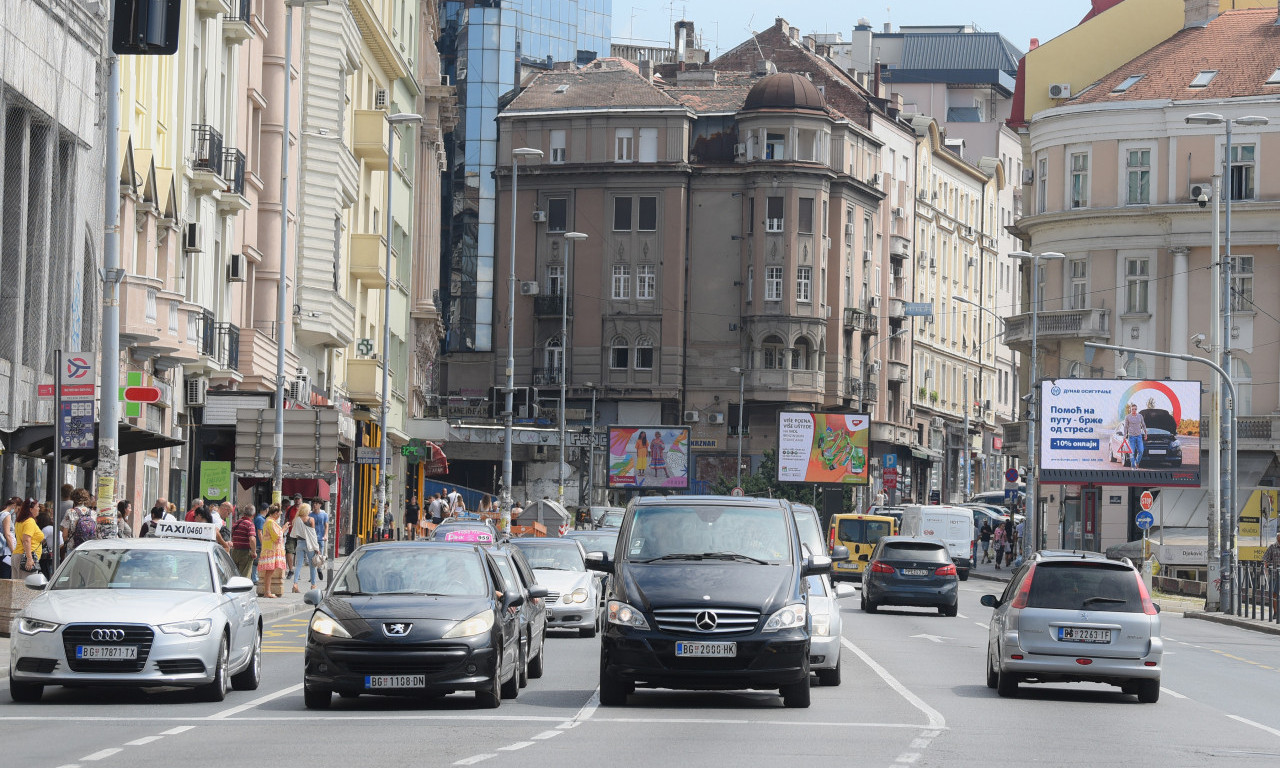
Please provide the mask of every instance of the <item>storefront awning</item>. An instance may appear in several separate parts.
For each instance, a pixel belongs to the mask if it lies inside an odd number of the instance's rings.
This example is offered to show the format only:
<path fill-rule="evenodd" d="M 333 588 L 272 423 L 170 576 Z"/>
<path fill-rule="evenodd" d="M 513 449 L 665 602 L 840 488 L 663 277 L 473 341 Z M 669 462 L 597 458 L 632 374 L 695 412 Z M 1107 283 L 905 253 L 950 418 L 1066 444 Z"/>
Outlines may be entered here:
<path fill-rule="evenodd" d="M 934 458 L 928 451 L 913 447 L 911 450 L 912 457 L 917 459 L 926 460 L 930 460 Z"/>
<path fill-rule="evenodd" d="M 52 460 L 54 456 L 54 425 L 33 425 L 20 428 L 6 438 L 7 450 L 23 456 Z M 143 451 L 159 449 L 182 445 L 184 441 L 160 434 L 122 421 L 118 427 L 119 451 L 121 456 Z M 62 454 L 62 462 L 88 469 L 96 468 L 98 457 L 98 449 L 64 450 Z M 100 424 L 95 424 L 95 441 L 99 438 Z"/>

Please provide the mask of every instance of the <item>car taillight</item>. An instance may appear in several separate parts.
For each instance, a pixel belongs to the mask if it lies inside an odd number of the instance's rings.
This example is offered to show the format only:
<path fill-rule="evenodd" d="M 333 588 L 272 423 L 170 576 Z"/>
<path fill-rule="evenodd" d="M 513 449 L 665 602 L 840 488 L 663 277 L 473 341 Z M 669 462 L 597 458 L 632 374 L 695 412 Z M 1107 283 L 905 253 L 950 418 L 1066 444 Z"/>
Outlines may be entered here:
<path fill-rule="evenodd" d="M 957 570 L 954 564 L 949 564 L 944 566 L 940 567 L 935 570 L 935 575 L 944 576 L 957 576 Z"/>
<path fill-rule="evenodd" d="M 833 526 L 829 531 L 829 538 L 828 547 L 829 551 L 835 547 L 836 535 L 836 531 Z"/>
<path fill-rule="evenodd" d="M 891 574 L 896 572 L 895 568 L 879 561 L 873 561 L 870 566 L 870 571 L 876 573 L 882 573 Z"/>
<path fill-rule="evenodd" d="M 1021 609 L 1026 608 L 1029 596 L 1030 589 L 1036 566 L 1032 565 L 1028 570 L 1024 579 L 1015 598 L 1011 604 L 1011 608 Z"/>
<path fill-rule="evenodd" d="M 1139 591 L 1145 615 L 1157 615 L 1157 611 L 1144 582 L 1141 573 L 1135 572 L 1138 584 Z"/>

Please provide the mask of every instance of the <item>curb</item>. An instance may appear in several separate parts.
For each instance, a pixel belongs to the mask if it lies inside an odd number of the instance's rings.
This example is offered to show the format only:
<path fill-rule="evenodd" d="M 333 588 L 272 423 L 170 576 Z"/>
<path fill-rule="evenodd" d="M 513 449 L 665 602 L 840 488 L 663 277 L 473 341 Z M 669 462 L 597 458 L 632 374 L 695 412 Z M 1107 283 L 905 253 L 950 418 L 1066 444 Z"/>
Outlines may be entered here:
<path fill-rule="evenodd" d="M 1258 620 L 1245 619 L 1231 615 L 1201 611 L 1186 611 L 1183 615 L 1187 618 L 1197 619 L 1214 623 L 1221 624 L 1272 635 L 1280 635 L 1280 624 L 1262 622 Z"/>

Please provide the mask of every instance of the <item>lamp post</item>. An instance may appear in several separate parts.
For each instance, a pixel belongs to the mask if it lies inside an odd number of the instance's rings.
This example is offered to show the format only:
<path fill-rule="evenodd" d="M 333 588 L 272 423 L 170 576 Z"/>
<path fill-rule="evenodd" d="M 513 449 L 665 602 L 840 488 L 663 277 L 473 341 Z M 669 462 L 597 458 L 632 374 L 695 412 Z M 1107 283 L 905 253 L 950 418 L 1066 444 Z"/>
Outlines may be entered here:
<path fill-rule="evenodd" d="M 1066 256 L 1060 252 L 1031 253 L 1024 251 L 1013 251 L 1008 256 L 1023 261 L 1029 261 L 1031 265 L 1032 327 L 1030 377 L 1029 391 L 1032 414 L 1028 424 L 1028 447 L 1029 463 L 1027 477 L 1027 498 L 1031 504 L 1031 510 L 1026 516 L 1027 526 L 1025 538 L 1030 540 L 1032 547 L 1028 550 L 1024 540 L 1023 546 L 1024 557 L 1039 548 L 1039 501 L 1038 466 L 1039 448 L 1037 440 L 1038 408 L 1038 317 L 1041 307 L 1039 264 L 1040 259 L 1062 259 Z"/>
<path fill-rule="evenodd" d="M 575 232 L 565 232 L 564 237 L 567 242 L 565 256 L 565 270 L 562 291 L 562 310 L 560 340 L 561 345 L 559 419 L 560 437 L 558 502 L 563 506 L 566 481 L 567 464 L 565 452 L 566 444 L 566 415 L 567 357 L 570 346 L 567 331 L 567 310 L 569 293 L 571 254 L 570 249 L 578 243 L 588 238 L 587 233 Z"/>
<path fill-rule="evenodd" d="M 512 480 L 512 455 L 514 392 L 514 318 L 516 287 L 516 240 L 518 192 L 518 170 L 520 158 L 543 157 L 543 150 L 525 147 L 512 149 L 512 179 L 510 229 L 510 260 L 507 317 L 508 330 L 506 363 L 505 367 L 503 467 L 501 495 L 499 500 L 502 533 L 510 534 L 512 498 L 511 490 Z"/>
<path fill-rule="evenodd" d="M 739 410 L 737 424 L 737 476 L 736 487 L 740 489 L 742 484 L 742 451 L 743 429 L 743 412 L 745 408 L 745 376 L 747 369 L 740 367 L 731 367 L 730 370 L 739 375 L 740 380 L 739 399 Z"/>
<path fill-rule="evenodd" d="M 588 507 L 595 503 L 594 492 L 594 464 L 596 420 L 597 386 L 594 382 L 587 381 L 586 386 L 592 390 L 591 420 L 588 455 L 588 484 L 587 503 Z"/>
<path fill-rule="evenodd" d="M 1003 324 L 1005 320 L 991 310 L 961 295 L 953 295 L 951 300 L 971 306 L 990 315 Z M 969 480 L 971 476 L 970 457 L 966 451 L 966 499 L 970 494 Z M 1004 331 L 980 342 L 978 359 L 980 373 L 982 368 L 981 355 L 981 349 L 987 342 L 1003 335 Z M 965 396 L 966 411 L 965 426 L 966 439 L 968 439 L 969 422 L 968 401 L 968 394 L 966 390 Z M 983 397 L 982 380 L 980 376 L 977 396 L 980 401 Z M 984 456 L 981 476 L 985 479 L 986 475 L 986 461 Z M 984 407 L 984 425 L 986 415 Z M 966 389 L 968 381 L 966 376 Z M 982 486 L 978 489 L 982 491 Z"/>
<path fill-rule="evenodd" d="M 868 366 L 870 355 L 878 346 L 895 338 L 909 332 L 911 327 L 904 325 L 904 327 L 882 339 L 879 340 L 863 351 L 862 360 L 863 396 L 863 401 L 865 404 L 865 394 L 870 383 L 870 378 Z M 858 492 L 860 496 L 867 491 L 868 486 L 858 486 Z M 864 509 L 865 506 L 862 502 L 866 499 L 859 498 L 859 509 Z"/>

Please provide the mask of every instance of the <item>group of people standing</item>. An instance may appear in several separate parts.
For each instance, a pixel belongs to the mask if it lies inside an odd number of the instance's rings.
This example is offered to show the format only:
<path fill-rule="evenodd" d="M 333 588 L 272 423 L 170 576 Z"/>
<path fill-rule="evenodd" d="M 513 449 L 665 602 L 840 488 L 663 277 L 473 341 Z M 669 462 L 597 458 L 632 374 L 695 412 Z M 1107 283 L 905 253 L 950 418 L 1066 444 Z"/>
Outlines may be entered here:
<path fill-rule="evenodd" d="M 411 541 L 419 537 L 427 538 L 432 530 L 447 518 L 478 516 L 482 518 L 489 516 L 497 511 L 491 496 L 487 494 L 483 496 L 474 513 L 468 510 L 462 494 L 456 487 L 446 491 L 441 491 L 427 496 L 425 512 L 418 504 L 416 494 L 411 493 L 405 507 L 404 523 L 405 529 L 405 537 Z"/>
<path fill-rule="evenodd" d="M 982 563 L 994 563 L 995 569 L 1000 570 L 1002 566 L 1011 567 L 1018 554 L 1019 546 L 1022 540 L 1023 523 L 1014 523 L 1013 517 L 1009 516 L 1002 522 L 993 527 L 990 521 L 984 521 L 980 527 L 978 537 L 983 553 Z"/>
<path fill-rule="evenodd" d="M 299 581 L 304 568 L 308 569 L 310 590 L 318 588 L 317 580 L 323 578 L 322 567 L 326 558 L 329 517 L 320 500 L 313 505 L 305 502 L 300 494 L 295 494 L 289 507 L 283 513 L 278 505 L 269 505 L 253 519 L 254 532 L 245 527 L 241 540 L 248 540 L 253 533 L 257 534 L 257 579 L 262 585 L 263 596 L 267 598 L 280 598 L 284 590 L 283 581 L 292 578 L 292 592 L 300 592 Z M 236 534 L 233 530 L 233 559 L 235 556 Z M 237 561 L 238 567 L 246 557 L 242 555 Z"/>

